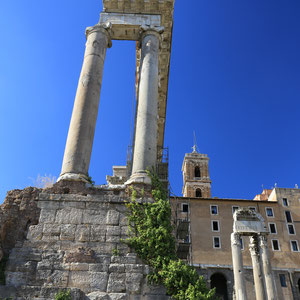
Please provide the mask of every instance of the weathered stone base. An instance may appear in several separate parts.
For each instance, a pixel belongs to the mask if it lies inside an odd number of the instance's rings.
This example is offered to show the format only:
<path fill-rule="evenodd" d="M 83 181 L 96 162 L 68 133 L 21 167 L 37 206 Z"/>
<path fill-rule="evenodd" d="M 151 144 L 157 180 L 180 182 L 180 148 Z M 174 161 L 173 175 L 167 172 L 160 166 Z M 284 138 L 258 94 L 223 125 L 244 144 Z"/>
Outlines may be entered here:
<path fill-rule="evenodd" d="M 9 258 L 6 268 L 6 286 L 0 286 L 0 297 L 13 297 L 13 299 L 54 299 L 55 294 L 61 289 L 71 289 L 73 299 L 114 300 L 132 299 L 137 300 L 168 299 L 163 288 L 147 286 L 146 277 L 149 272 L 149 267 L 142 262 L 122 240 L 126 240 L 128 231 L 125 201 L 127 199 L 124 190 L 94 189 L 84 189 L 82 185 L 75 194 L 66 194 L 74 191 L 74 187 L 68 188 L 66 184 L 59 189 L 45 190 L 39 194 L 36 200 L 40 213 L 38 224 L 29 227 L 26 239 L 22 241 L 18 241 L 10 252 Z M 65 194 L 61 193 L 61 188 Z"/>

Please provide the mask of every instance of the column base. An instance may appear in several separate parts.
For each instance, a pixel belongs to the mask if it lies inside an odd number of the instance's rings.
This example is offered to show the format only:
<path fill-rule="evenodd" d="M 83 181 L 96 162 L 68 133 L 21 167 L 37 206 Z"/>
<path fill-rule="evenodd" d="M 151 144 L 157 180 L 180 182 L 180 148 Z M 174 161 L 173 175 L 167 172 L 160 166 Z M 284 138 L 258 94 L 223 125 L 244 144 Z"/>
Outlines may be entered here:
<path fill-rule="evenodd" d="M 61 174 L 57 180 L 57 182 L 62 181 L 60 180 L 75 181 L 79 181 L 87 183 L 89 183 L 88 177 L 87 176 L 83 174 L 73 173 L 63 173 L 65 174 Z"/>
<path fill-rule="evenodd" d="M 132 174 L 129 179 L 125 182 L 125 185 L 140 184 L 150 185 L 152 184 L 151 179 L 146 172 L 139 172 Z"/>

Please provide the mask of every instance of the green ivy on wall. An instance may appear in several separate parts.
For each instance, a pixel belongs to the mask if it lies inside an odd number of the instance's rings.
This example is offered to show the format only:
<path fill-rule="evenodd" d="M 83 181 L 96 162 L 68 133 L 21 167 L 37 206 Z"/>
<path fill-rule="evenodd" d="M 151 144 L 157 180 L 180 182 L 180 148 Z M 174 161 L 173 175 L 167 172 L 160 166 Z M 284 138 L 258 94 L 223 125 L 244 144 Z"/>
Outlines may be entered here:
<path fill-rule="evenodd" d="M 186 264 L 179 259 L 176 254 L 175 239 L 172 233 L 173 229 L 171 222 L 171 206 L 166 193 L 163 189 L 161 184 L 156 174 L 148 173 L 152 180 L 152 192 L 153 202 L 145 202 L 139 203 L 136 199 L 136 192 L 132 189 L 132 200 L 126 204 L 129 211 L 128 215 L 129 233 L 129 237 L 126 241 L 130 247 L 134 248 L 139 257 L 152 267 L 152 272 L 147 276 L 151 283 L 156 284 L 163 284 L 166 288 L 168 295 L 177 300 L 202 300 L 216 299 L 215 290 L 209 290 L 202 276 L 197 275 L 196 269 Z"/>

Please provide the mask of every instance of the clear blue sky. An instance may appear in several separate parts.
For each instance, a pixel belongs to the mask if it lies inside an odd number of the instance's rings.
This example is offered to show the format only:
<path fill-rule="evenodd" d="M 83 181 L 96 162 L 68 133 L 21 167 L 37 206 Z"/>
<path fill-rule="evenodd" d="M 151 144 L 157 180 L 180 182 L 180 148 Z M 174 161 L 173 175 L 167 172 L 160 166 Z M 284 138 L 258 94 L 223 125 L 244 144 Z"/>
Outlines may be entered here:
<path fill-rule="evenodd" d="M 190 152 L 193 144 L 193 130 L 195 130 L 200 151 L 209 155 L 213 197 L 251 198 L 261 191 L 261 185 L 270 189 L 276 182 L 279 187 L 294 187 L 295 183 L 300 184 L 300 0 L 246 0 L 201 0 L 187 1 L 177 0 L 175 4 L 174 25 L 168 100 L 165 142 L 170 151 L 170 181 L 173 190 L 180 196 L 182 185 L 181 165 L 185 153 Z M 7 190 L 29 186 L 38 175 L 50 174 L 59 176 L 66 138 L 83 57 L 85 43 L 84 28 L 96 24 L 103 4 L 101 0 L 69 1 L 12 0 L 0 3 L 0 32 L 1 36 L 0 61 L 0 203 L 4 198 Z M 96 132 L 90 168 L 90 174 L 98 185 L 105 183 L 105 174 L 112 174 L 112 165 L 125 164 L 127 147 L 130 139 L 130 128 L 134 90 L 135 55 L 133 42 L 113 42 L 113 47 L 107 52 Z"/>

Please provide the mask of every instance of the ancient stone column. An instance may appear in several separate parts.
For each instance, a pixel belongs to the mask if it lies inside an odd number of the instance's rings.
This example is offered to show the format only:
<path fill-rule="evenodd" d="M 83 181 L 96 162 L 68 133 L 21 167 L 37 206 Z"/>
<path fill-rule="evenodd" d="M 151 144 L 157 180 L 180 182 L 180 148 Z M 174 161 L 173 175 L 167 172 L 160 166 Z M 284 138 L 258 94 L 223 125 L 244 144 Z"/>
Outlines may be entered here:
<path fill-rule="evenodd" d="M 250 237 L 250 241 L 249 248 L 251 256 L 253 269 L 253 273 L 255 286 L 256 300 L 264 300 L 266 299 L 265 295 L 265 291 L 263 274 L 260 259 L 259 247 L 258 242 L 258 237 L 259 236 L 255 235 Z"/>
<path fill-rule="evenodd" d="M 73 180 L 86 181 L 88 172 L 92 149 L 99 103 L 104 63 L 107 47 L 111 47 L 110 29 L 111 25 L 109 24 L 98 24 L 92 27 L 86 28 L 86 35 L 87 41 L 83 64 L 80 76 L 72 114 L 64 155 L 61 174 L 57 181 L 64 179 Z"/>
<path fill-rule="evenodd" d="M 265 235 L 260 235 L 259 238 L 260 253 L 262 262 L 264 276 L 266 288 L 267 295 L 267 299 L 270 300 L 275 300 L 277 299 L 273 274 L 271 265 L 269 257 L 269 254 L 267 242 L 267 236 Z"/>
<path fill-rule="evenodd" d="M 141 54 L 140 70 L 139 74 L 138 97 L 135 135 L 133 155 L 132 175 L 127 183 L 150 183 L 150 180 L 146 173 L 147 168 L 151 169 L 156 166 L 157 156 L 157 141 L 158 119 L 158 95 L 159 73 L 158 75 L 159 59 L 160 33 L 164 30 L 161 26 L 157 28 L 144 26 L 141 29 L 141 36 L 140 40 Z"/>
<path fill-rule="evenodd" d="M 246 288 L 245 284 L 244 275 L 243 262 L 241 249 L 240 236 L 238 233 L 233 233 L 232 232 L 231 237 L 232 258 L 234 277 L 235 300 L 247 300 Z"/>

